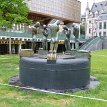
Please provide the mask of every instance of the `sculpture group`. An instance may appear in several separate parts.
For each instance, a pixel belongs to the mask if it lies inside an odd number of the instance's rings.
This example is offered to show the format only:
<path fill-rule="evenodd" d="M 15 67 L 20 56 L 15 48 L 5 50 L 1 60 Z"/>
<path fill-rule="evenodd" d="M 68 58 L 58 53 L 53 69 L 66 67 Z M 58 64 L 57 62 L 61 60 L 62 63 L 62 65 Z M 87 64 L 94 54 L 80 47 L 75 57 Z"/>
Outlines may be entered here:
<path fill-rule="evenodd" d="M 64 43 L 65 45 L 66 51 L 70 51 L 71 49 L 70 41 L 71 35 L 71 29 L 69 28 L 65 25 L 64 24 L 64 23 L 60 21 L 56 21 L 55 23 L 41 26 L 39 22 L 36 22 L 36 23 L 32 29 L 32 36 L 33 40 L 32 41 L 32 47 L 33 51 L 34 49 L 36 45 L 35 46 L 36 42 L 35 44 L 35 38 L 34 38 L 37 34 L 38 36 L 39 30 L 40 29 L 42 29 L 42 33 L 44 37 L 43 41 L 42 42 L 42 47 L 44 50 L 48 50 L 48 38 L 50 35 L 50 40 L 51 38 L 50 43 L 49 52 L 54 53 L 58 52 L 57 51 L 58 45 L 58 37 L 64 35 L 65 37 Z"/>

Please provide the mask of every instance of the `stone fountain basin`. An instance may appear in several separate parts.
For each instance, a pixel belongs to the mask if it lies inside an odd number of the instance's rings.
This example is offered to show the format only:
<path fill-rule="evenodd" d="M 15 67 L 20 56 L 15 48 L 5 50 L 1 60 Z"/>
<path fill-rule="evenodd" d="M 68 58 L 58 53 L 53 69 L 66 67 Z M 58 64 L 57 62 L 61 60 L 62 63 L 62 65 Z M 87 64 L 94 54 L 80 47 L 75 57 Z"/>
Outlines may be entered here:
<path fill-rule="evenodd" d="M 19 79 L 20 77 L 20 82 L 26 86 L 28 86 L 41 89 L 46 89 L 63 90 L 68 90 L 78 88 L 83 88 L 87 86 L 89 84 L 90 80 L 90 62 L 89 58 L 77 58 L 71 59 L 73 58 L 61 59 L 57 59 L 53 64 L 53 60 L 49 61 L 46 59 L 39 58 L 35 56 L 33 57 L 21 57 L 20 60 L 20 64 L 19 66 L 20 70 Z"/>

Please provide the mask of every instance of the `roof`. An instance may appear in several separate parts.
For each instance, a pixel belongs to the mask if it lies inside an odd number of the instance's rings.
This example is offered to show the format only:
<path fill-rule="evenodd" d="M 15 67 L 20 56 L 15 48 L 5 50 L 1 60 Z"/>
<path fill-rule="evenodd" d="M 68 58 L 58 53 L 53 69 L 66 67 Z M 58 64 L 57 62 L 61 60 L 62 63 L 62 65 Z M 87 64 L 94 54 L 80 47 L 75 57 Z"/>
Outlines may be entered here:
<path fill-rule="evenodd" d="M 85 13 L 84 15 L 81 15 L 81 18 L 86 18 L 86 17 Z"/>
<path fill-rule="evenodd" d="M 100 10 L 107 11 L 107 0 L 106 1 L 98 2 L 99 3 L 94 3 L 91 9 L 91 12 L 95 13 L 97 11 L 102 11 Z"/>
<path fill-rule="evenodd" d="M 32 38 L 32 34 L 28 32 L 18 33 L 20 32 L 0 32 L 0 36 L 3 36 L 10 37 L 10 36 L 14 38 L 14 37 L 17 38 L 26 38 L 24 39 L 28 38 Z M 42 41 L 45 37 L 44 38 L 43 34 L 39 34 L 35 36 L 35 41 Z M 59 33 L 58 37 L 58 41 L 64 41 L 66 38 L 67 37 L 63 34 L 60 35 Z M 84 42 L 85 40 L 84 36 L 85 37 L 84 35 L 79 36 L 82 38 L 79 38 L 79 41 Z M 75 42 L 75 38 L 72 34 L 70 40 L 71 42 Z M 50 34 L 48 37 L 48 40 L 52 39 L 51 38 Z"/>
<path fill-rule="evenodd" d="M 15 32 L 0 32 L 0 36 L 2 36 L 11 37 L 9 36 L 13 37 L 18 38 L 16 37 L 21 38 L 32 38 L 32 37 L 31 33 L 27 32 L 21 32 L 23 33 Z"/>
<path fill-rule="evenodd" d="M 98 20 L 107 20 L 107 13 L 99 15 Z"/>

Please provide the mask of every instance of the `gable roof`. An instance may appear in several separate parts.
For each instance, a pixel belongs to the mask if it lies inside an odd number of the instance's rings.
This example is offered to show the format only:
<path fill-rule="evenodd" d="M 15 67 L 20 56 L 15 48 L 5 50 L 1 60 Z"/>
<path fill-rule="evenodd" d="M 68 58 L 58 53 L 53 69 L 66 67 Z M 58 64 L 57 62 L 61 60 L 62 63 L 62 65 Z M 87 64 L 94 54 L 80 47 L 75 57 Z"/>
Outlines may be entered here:
<path fill-rule="evenodd" d="M 97 11 L 102 11 L 100 10 L 107 11 L 107 0 L 105 1 L 99 2 L 97 3 L 93 3 L 91 10 L 91 12 L 95 13 Z"/>
<path fill-rule="evenodd" d="M 103 14 L 99 15 L 98 20 L 107 20 L 107 13 L 105 14 Z"/>

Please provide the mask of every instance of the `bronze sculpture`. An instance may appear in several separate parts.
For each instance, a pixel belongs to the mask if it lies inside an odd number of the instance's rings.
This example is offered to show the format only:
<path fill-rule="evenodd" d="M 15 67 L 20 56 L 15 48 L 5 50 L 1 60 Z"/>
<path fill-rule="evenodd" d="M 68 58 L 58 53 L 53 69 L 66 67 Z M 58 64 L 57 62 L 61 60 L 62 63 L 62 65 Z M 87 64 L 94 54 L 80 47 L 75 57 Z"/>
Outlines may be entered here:
<path fill-rule="evenodd" d="M 79 28 L 78 27 L 74 25 L 73 28 L 73 33 L 75 37 L 75 47 L 77 51 L 79 48 L 79 43 L 78 39 L 79 35 Z"/>
<path fill-rule="evenodd" d="M 49 51 L 50 53 L 54 53 L 54 55 L 57 51 L 58 45 L 58 36 L 66 35 L 65 36 L 65 41 L 64 39 L 65 47 L 67 52 L 71 51 L 70 39 L 71 37 L 71 29 L 69 28 L 65 25 L 64 24 L 63 22 L 59 21 L 56 22 L 52 24 L 44 25 L 43 24 L 42 28 L 39 22 L 36 23 L 32 29 L 32 49 L 34 50 L 36 46 L 35 40 L 36 36 L 37 35 L 39 34 L 39 30 L 42 29 L 42 35 L 44 36 L 42 40 L 42 46 L 43 50 L 48 50 L 48 39 L 50 35 L 50 46 Z M 73 33 L 75 37 L 75 43 L 76 41 L 75 45 L 76 49 L 77 50 L 79 46 L 78 45 L 78 26 L 77 28 L 74 24 L 73 29 Z"/>
<path fill-rule="evenodd" d="M 33 26 L 32 31 L 32 49 L 35 50 L 36 44 L 34 40 L 35 36 L 39 33 L 40 26 L 40 22 L 35 22 L 37 23 Z"/>
<path fill-rule="evenodd" d="M 64 42 L 65 42 L 65 45 L 66 51 L 70 51 L 71 49 L 70 41 L 71 31 L 67 26 L 65 26 L 63 27 L 64 31 L 64 32 L 66 36 L 66 38 Z"/>
<path fill-rule="evenodd" d="M 42 45 L 42 46 L 44 50 L 48 50 L 48 40 L 47 40 L 49 33 L 48 34 L 48 29 L 46 25 L 43 25 L 43 32 L 42 32 L 45 37 L 43 40 Z"/>
<path fill-rule="evenodd" d="M 53 24 L 49 24 L 48 26 L 50 35 L 51 35 L 50 48 L 50 52 L 52 53 L 56 53 L 57 52 L 58 44 L 57 45 L 58 40 L 58 36 L 59 26 L 59 22 Z"/>

